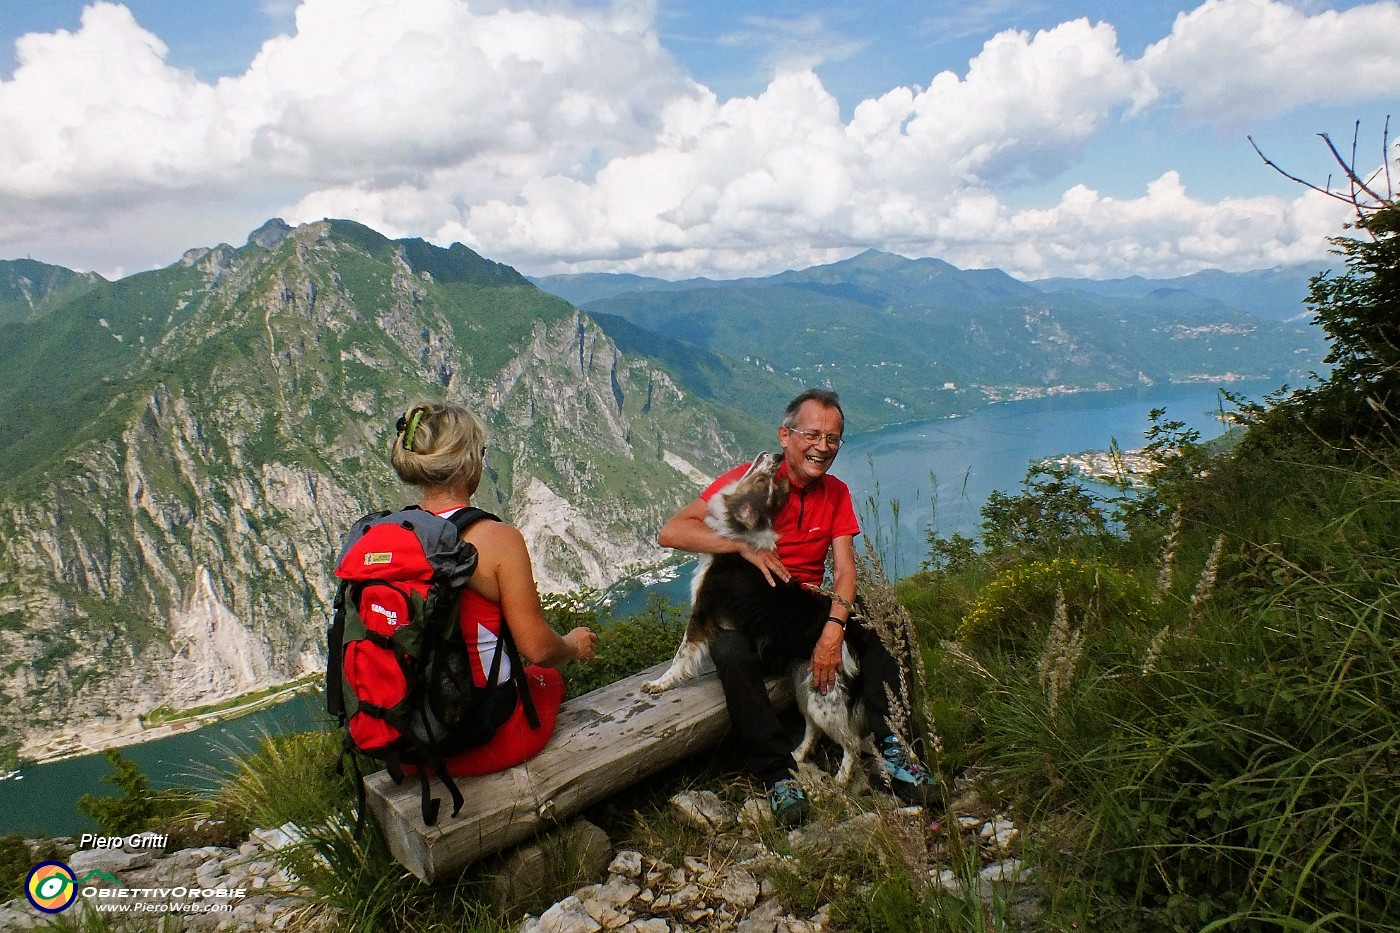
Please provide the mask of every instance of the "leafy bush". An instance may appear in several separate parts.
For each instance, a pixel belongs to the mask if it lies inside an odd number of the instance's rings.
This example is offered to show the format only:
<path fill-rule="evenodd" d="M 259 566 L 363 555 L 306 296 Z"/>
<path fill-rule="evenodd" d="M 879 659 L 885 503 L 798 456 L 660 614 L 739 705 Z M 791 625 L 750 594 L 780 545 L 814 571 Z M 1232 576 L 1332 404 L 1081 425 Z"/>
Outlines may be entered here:
<path fill-rule="evenodd" d="M 1043 639 L 1054 618 L 1058 601 L 1063 596 L 1069 614 L 1101 625 L 1115 618 L 1139 627 L 1148 625 L 1148 608 L 1153 600 L 1150 591 L 1129 574 L 1106 564 L 1063 556 L 1049 560 L 1038 559 L 1017 563 L 1002 571 L 982 589 L 958 628 L 958 640 L 971 647 L 1013 646 Z"/>
<path fill-rule="evenodd" d="M 117 749 L 111 748 L 102 753 L 114 770 L 112 774 L 104 775 L 102 779 L 114 785 L 121 793 L 115 796 L 82 795 L 75 805 L 79 812 L 96 821 L 100 832 L 105 835 L 119 836 L 147 830 L 173 819 L 190 808 L 196 800 L 190 792 L 175 790 L 152 790 L 149 785 L 149 778 Z"/>
<path fill-rule="evenodd" d="M 1102 541 L 1107 532 L 1107 521 L 1096 500 L 1079 481 L 1060 468 L 1033 466 L 1023 481 L 1024 491 L 1013 496 L 993 490 L 982 510 L 982 541 L 987 551 L 1011 551 L 1023 553 L 1058 554 L 1069 548 Z M 966 559 L 962 544 L 954 539 L 948 556 L 956 561 Z M 942 555 L 934 554 L 931 559 L 936 560 Z"/>
<path fill-rule="evenodd" d="M 586 626 L 597 630 L 603 614 L 599 608 L 601 604 L 601 594 L 593 587 L 582 587 L 566 593 L 546 593 L 541 595 L 541 604 L 546 619 L 551 627 L 562 634 L 580 626 Z"/>
<path fill-rule="evenodd" d="M 973 539 L 958 533 L 943 538 L 931 527 L 926 534 L 928 552 L 919 569 L 923 572 L 931 572 L 946 571 L 952 573 L 958 573 L 966 570 L 973 566 L 977 557 L 977 542 Z"/>
<path fill-rule="evenodd" d="M 51 841 L 39 841 L 33 844 L 17 833 L 10 833 L 0 836 L 0 902 L 24 897 L 24 884 L 31 870 L 40 862 L 57 859 L 60 854 Z"/>
<path fill-rule="evenodd" d="M 1330 350 L 1325 362 L 1333 367 L 1328 380 L 1299 395 L 1287 408 L 1301 412 L 1315 430 L 1336 441 L 1373 437 L 1393 427 L 1400 412 L 1400 205 L 1390 199 L 1371 209 L 1359 208 L 1354 227 L 1366 236 L 1332 238 L 1336 253 L 1342 256 L 1347 270 L 1341 274 L 1323 273 L 1312 280 L 1308 301 L 1329 338 Z"/>
<path fill-rule="evenodd" d="M 680 604 L 655 594 L 648 599 L 642 610 L 630 617 L 602 625 L 598 628 L 599 640 L 593 662 L 571 665 L 567 677 L 570 696 L 577 696 L 627 677 L 673 656 L 683 634 L 688 617 L 688 610 Z"/>

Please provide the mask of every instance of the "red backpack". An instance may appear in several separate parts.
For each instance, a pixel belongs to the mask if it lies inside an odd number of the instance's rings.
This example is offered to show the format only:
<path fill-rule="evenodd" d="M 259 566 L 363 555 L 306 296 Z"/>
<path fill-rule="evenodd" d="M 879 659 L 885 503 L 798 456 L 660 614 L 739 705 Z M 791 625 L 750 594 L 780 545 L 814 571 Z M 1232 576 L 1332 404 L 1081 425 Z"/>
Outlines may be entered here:
<path fill-rule="evenodd" d="M 384 762 L 395 782 L 402 782 L 404 764 L 417 767 L 422 785 L 422 813 L 425 825 L 435 824 L 439 802 L 430 796 L 428 773 L 435 772 L 450 791 L 455 817 L 464 801 L 444 762 L 448 756 L 487 743 L 522 702 L 532 729 L 539 725 L 524 678 L 524 667 L 506 624 L 500 630 L 503 651 L 496 651 L 484 686 L 475 685 L 471 672 L 471 657 L 460 626 L 461 597 L 479 561 L 476 548 L 460 537 L 475 521 L 499 518 L 478 508 L 464 508 L 445 519 L 415 506 L 395 512 L 375 512 L 357 521 L 346 536 L 334 570 L 340 581 L 328 636 L 327 709 L 346 730 L 345 749 L 359 774 L 355 751 Z M 512 675 L 504 684 L 497 684 L 502 656 L 510 657 Z M 365 812 L 360 784 L 360 813 Z"/>

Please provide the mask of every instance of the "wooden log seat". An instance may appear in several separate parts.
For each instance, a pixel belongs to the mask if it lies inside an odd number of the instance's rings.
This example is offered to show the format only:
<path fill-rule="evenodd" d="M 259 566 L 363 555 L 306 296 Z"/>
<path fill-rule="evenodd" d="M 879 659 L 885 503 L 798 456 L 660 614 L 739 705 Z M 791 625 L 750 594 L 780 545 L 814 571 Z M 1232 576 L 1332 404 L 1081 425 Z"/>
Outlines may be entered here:
<path fill-rule="evenodd" d="M 429 882 L 449 876 L 476 860 L 519 842 L 612 795 L 666 767 L 717 743 L 730 725 L 720 686 L 712 671 L 655 697 L 641 691 L 642 682 L 655 678 L 668 666 L 668 662 L 566 702 L 561 708 L 555 734 L 540 755 L 519 766 L 494 774 L 456 779 L 466 801 L 457 817 L 452 817 L 445 789 L 433 778 L 433 793 L 444 802 L 436 826 L 424 826 L 420 811 L 420 786 L 416 778 L 396 785 L 384 770 L 366 777 L 366 800 L 395 857 L 416 876 Z M 780 710 L 794 702 L 790 678 L 769 679 L 769 693 Z"/>

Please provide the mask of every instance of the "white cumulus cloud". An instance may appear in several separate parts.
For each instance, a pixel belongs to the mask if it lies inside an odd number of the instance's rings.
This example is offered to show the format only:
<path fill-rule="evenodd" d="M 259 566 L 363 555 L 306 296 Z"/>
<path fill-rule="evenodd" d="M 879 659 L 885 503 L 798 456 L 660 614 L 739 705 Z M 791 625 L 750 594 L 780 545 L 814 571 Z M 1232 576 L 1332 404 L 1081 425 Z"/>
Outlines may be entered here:
<path fill-rule="evenodd" d="M 1141 106 L 1161 95 L 1176 100 L 1189 116 L 1232 126 L 1314 103 L 1334 104 L 1394 98 L 1400 85 L 1400 4 L 1379 1 L 1342 11 L 1323 11 L 1311 15 L 1278 0 L 1207 0 L 1198 8 L 1178 15 L 1170 35 L 1146 49 L 1140 65 L 1149 86 L 1138 102 Z"/>
<path fill-rule="evenodd" d="M 1144 180 L 1141 196 L 1112 198 L 1075 185 L 1055 205 L 1031 212 L 1012 206 L 1018 185 L 1051 183 L 1121 121 L 1162 117 L 1227 124 L 1247 113 L 1365 100 L 1397 85 L 1400 6 L 1395 0 L 1310 16 L 1279 0 L 1207 0 L 1136 60 L 1123 56 L 1113 24 L 1077 18 L 1036 33 L 1009 29 L 990 38 L 965 67 L 858 102 L 848 118 L 816 72 L 791 55 L 761 93 L 723 100 L 688 76 L 661 44 L 649 0 L 619 0 L 606 9 L 532 0 L 301 0 L 290 32 L 267 41 L 244 72 L 209 83 L 169 64 L 166 46 L 118 3 L 96 2 L 85 8 L 79 29 L 22 37 L 12 77 L 0 80 L 0 256 L 24 255 L 107 272 L 170 262 L 183 248 L 240 238 L 273 213 L 295 223 L 330 216 L 355 218 L 389 235 L 457 241 L 532 272 L 607 269 L 674 275 L 760 273 L 839 258 L 869 246 L 1030 274 L 1169 274 L 1212 265 L 1241 269 L 1319 255 L 1338 211 L 1307 196 L 1203 199 L 1188 194 L 1175 172 Z M 852 52 L 815 14 L 788 24 L 789 32 L 818 37 L 825 57 Z"/>
<path fill-rule="evenodd" d="M 1089 277 L 1170 276 L 1211 268 L 1248 269 L 1316 259 L 1321 232 L 1338 230 L 1348 214 L 1345 206 L 1318 193 L 1302 191 L 1291 201 L 1274 197 L 1229 197 L 1212 203 L 1191 197 L 1176 172 L 1167 172 L 1149 184 L 1143 197 L 1128 199 L 1108 198 L 1083 185 L 1072 187 L 1052 209 L 1019 211 L 1008 219 L 1015 236 L 1016 266 L 1027 276 L 1048 276 L 1070 267 Z"/>
<path fill-rule="evenodd" d="M 892 180 L 925 178 L 930 169 L 953 169 L 968 179 L 995 184 L 1020 174 L 1036 177 L 1052 177 L 1079 153 L 1092 136 L 1137 89 L 1133 70 L 1118 53 L 1114 28 L 1078 19 L 1034 35 L 1010 30 L 994 36 L 970 63 L 965 79 L 950 71 L 936 75 L 927 89 L 896 88 L 880 98 L 858 105 L 851 129 L 878 156 L 880 173 Z"/>

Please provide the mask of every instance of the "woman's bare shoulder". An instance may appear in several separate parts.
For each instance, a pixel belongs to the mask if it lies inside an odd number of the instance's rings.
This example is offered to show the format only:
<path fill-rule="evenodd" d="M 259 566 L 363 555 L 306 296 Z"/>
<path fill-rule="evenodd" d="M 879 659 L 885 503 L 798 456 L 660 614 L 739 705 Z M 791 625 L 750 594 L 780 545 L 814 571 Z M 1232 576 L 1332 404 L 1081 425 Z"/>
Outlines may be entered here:
<path fill-rule="evenodd" d="M 490 546 L 501 548 L 523 546 L 524 540 L 522 533 L 515 526 L 503 521 L 482 520 L 470 527 L 466 534 L 466 539 L 479 547 Z"/>

